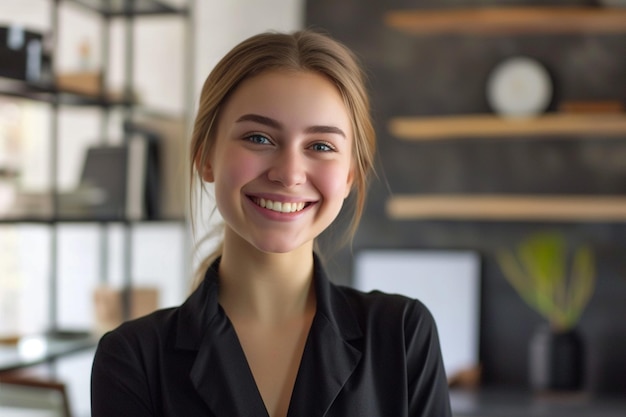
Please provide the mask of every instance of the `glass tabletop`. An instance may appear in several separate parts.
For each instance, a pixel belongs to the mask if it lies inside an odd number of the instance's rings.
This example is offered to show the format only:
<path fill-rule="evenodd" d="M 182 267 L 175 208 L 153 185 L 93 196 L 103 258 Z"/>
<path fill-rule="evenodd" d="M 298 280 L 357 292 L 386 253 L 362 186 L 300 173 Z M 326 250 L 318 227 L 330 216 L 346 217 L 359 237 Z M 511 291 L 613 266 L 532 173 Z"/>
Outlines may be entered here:
<path fill-rule="evenodd" d="M 14 343 L 6 344 L 0 344 L 0 372 L 13 370 L 46 362 L 72 353 L 91 348 L 96 346 L 98 338 L 93 334 L 86 332 L 53 332 L 48 334 L 25 336 L 18 339 Z"/>

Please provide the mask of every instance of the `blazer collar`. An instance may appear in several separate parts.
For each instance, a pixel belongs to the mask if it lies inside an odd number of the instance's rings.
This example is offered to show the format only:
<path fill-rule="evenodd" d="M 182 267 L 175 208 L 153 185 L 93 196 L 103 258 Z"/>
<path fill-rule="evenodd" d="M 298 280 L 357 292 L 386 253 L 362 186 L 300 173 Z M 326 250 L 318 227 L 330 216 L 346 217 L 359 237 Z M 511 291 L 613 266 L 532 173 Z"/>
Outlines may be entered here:
<path fill-rule="evenodd" d="M 201 285 L 181 307 L 177 325 L 176 348 L 198 351 L 190 376 L 197 391 L 215 414 L 232 416 L 267 415 L 263 402 L 234 329 L 218 303 L 218 259 L 207 271 Z M 341 290 L 329 281 L 318 257 L 314 254 L 314 287 L 316 291 L 317 309 L 307 340 L 290 403 L 288 416 L 309 417 L 321 417 L 325 415 L 333 401 L 356 367 L 361 357 L 361 352 L 349 342 L 361 337 L 362 333 L 355 316 Z"/>
<path fill-rule="evenodd" d="M 176 327 L 176 348 L 186 350 L 198 350 L 201 342 L 206 332 L 206 327 L 213 319 L 217 315 L 219 306 L 218 301 L 218 270 L 220 258 L 218 258 L 207 270 L 204 278 L 198 287 L 180 307 Z"/>
<path fill-rule="evenodd" d="M 329 281 L 319 259 L 315 255 L 314 270 L 314 283 L 316 291 L 317 309 L 306 344 L 290 403 L 288 416 L 309 417 L 320 417 L 325 416 L 333 402 L 359 363 L 362 353 L 351 341 L 362 337 L 362 332 L 354 313 L 340 289 Z"/>

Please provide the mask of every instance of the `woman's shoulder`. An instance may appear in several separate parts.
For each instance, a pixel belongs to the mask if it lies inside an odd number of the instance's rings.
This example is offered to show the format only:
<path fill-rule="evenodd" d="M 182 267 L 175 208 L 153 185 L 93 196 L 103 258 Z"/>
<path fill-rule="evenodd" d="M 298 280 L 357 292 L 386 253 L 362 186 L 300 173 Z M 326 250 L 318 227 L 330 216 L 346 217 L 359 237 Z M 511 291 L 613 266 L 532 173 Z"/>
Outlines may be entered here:
<path fill-rule="evenodd" d="M 419 300 L 405 295 L 389 293 L 377 290 L 365 292 L 349 287 L 338 286 L 337 289 L 345 298 L 354 316 L 359 324 L 363 337 L 372 341 L 373 350 L 382 356 L 386 355 L 391 351 L 402 349 L 407 353 L 407 362 L 427 357 L 438 357 L 440 353 L 438 332 L 434 317 L 426 305 Z"/>
<path fill-rule="evenodd" d="M 418 299 L 401 294 L 391 293 L 375 290 L 365 292 L 349 286 L 342 286 L 336 285 L 335 288 L 347 301 L 356 315 L 369 321 L 376 321 L 383 324 L 396 323 L 402 323 L 407 327 L 413 326 L 430 327 L 434 327 L 434 320 L 432 315 L 427 306 Z"/>
<path fill-rule="evenodd" d="M 99 344 L 99 350 L 135 350 L 143 346 L 147 346 L 164 343 L 171 338 L 169 337 L 174 330 L 179 307 L 170 308 L 157 310 L 147 315 L 124 322 L 117 327 L 104 333 L 101 338 Z"/>

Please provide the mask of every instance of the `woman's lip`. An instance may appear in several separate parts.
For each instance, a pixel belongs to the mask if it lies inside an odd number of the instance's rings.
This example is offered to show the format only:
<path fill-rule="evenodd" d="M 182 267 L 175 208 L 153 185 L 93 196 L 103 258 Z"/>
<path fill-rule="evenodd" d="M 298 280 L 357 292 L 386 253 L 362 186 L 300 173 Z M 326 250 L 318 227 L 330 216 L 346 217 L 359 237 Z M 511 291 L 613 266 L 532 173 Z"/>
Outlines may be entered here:
<path fill-rule="evenodd" d="M 316 203 L 312 202 L 307 203 L 301 202 L 304 206 L 301 210 L 286 212 L 273 210 L 259 205 L 260 198 L 256 198 L 251 196 L 248 196 L 247 200 L 254 210 L 261 214 L 266 218 L 271 220 L 282 221 L 289 221 L 294 220 L 300 217 L 303 213 L 308 212 L 311 207 Z"/>
<path fill-rule="evenodd" d="M 270 200 L 268 199 L 252 197 L 248 197 L 248 200 L 260 208 L 279 213 L 286 214 L 298 213 L 301 212 L 313 203 L 302 202 L 304 201 L 297 202 L 287 201 L 283 202 Z"/>
<path fill-rule="evenodd" d="M 273 202 L 288 203 L 312 203 L 316 201 L 315 199 L 296 197 L 283 196 L 274 194 L 247 194 L 247 197 L 253 200 L 262 198 L 266 200 L 269 200 Z"/>

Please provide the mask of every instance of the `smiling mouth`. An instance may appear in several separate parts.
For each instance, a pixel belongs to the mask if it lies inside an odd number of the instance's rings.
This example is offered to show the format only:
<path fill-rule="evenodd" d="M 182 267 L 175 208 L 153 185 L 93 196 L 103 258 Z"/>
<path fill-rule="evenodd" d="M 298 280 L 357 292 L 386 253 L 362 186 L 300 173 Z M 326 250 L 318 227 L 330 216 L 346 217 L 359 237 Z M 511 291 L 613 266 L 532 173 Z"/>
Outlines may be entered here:
<path fill-rule="evenodd" d="M 302 210 L 311 203 L 299 202 L 282 202 L 274 201 L 262 198 L 251 198 L 252 201 L 257 205 L 266 209 L 282 213 L 289 213 L 298 212 Z"/>

